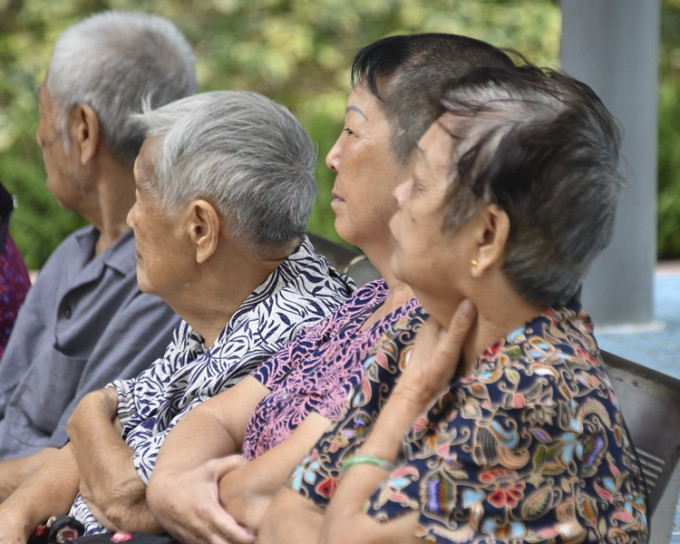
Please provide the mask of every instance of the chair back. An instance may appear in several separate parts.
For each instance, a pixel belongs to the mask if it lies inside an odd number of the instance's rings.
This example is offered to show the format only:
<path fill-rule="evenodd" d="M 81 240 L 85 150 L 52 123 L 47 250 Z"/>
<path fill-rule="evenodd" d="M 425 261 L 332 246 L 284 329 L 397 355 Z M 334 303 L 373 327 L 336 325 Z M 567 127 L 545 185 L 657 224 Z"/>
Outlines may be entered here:
<path fill-rule="evenodd" d="M 603 350 L 602 355 L 607 366 L 620 407 L 640 462 L 648 494 L 648 515 L 651 519 L 670 480 L 680 456 L 680 380 L 664 374 Z"/>

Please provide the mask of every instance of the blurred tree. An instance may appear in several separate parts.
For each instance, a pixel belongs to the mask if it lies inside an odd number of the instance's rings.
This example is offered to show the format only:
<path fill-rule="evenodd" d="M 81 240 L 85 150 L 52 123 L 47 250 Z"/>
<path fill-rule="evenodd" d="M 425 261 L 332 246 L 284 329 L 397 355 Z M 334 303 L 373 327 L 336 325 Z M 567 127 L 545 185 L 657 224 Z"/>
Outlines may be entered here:
<path fill-rule="evenodd" d="M 333 176 L 324 165 L 324 158 L 341 129 L 345 103 L 349 90 L 349 64 L 355 52 L 362 46 L 390 34 L 424 32 L 452 32 L 478 37 L 499 46 L 517 49 L 535 63 L 557 65 L 560 30 L 560 14 L 557 0 L 431 0 L 423 3 L 410 0 L 129 0 L 0 0 L 0 66 L 3 75 L 0 86 L 0 178 L 20 202 L 11 229 L 30 268 L 40 267 L 58 242 L 83 221 L 77 214 L 63 212 L 45 188 L 42 161 L 34 137 L 38 119 L 35 90 L 46 69 L 54 40 L 65 27 L 91 13 L 107 9 L 153 12 L 173 20 L 195 48 L 200 90 L 231 89 L 251 89 L 272 97 L 287 106 L 305 124 L 319 148 L 319 196 L 308 228 L 337 240 L 329 205 Z"/>
<path fill-rule="evenodd" d="M 662 0 L 661 35 L 660 62 L 658 168 L 657 252 L 660 259 L 680 259 L 680 152 L 680 132 L 679 128 L 680 106 L 680 0 Z"/>

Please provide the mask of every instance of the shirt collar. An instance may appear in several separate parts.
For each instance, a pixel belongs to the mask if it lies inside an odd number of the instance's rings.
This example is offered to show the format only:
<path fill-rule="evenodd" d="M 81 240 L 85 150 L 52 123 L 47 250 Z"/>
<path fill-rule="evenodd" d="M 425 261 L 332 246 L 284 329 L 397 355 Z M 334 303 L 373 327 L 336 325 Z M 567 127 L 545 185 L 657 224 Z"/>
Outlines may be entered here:
<path fill-rule="evenodd" d="M 136 269 L 135 247 L 134 237 L 132 229 L 128 229 L 109 247 L 102 253 L 95 258 L 101 261 L 103 266 L 108 267 L 123 275 L 127 275 Z M 90 226 L 79 231 L 75 235 L 77 243 L 82 247 L 84 252 L 93 252 L 99 235 L 99 231 L 94 226 Z"/>

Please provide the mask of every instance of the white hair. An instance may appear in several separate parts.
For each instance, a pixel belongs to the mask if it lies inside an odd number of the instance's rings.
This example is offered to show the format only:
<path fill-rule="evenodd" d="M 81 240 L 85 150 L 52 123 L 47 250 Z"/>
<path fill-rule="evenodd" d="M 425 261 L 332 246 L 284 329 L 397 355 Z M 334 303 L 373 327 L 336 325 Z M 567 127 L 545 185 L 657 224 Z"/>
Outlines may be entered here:
<path fill-rule="evenodd" d="M 317 153 L 306 130 L 286 108 L 257 93 L 244 91 L 216 91 L 188 97 L 154 110 L 145 107 L 144 112 L 133 117 L 146 129 L 147 137 L 155 137 L 155 180 L 164 210 L 168 212 L 197 198 L 204 198 L 214 204 L 239 237 L 260 250 L 278 250 L 302 239 L 316 194 L 315 169 Z"/>
<path fill-rule="evenodd" d="M 133 161 L 145 137 L 137 124 L 130 120 L 129 113 L 141 110 L 142 99 L 150 97 L 154 105 L 158 106 L 194 93 L 197 87 L 192 48 L 184 37 L 170 21 L 157 16 L 132 12 L 116 12 L 110 11 L 93 15 L 67 28 L 57 40 L 47 75 L 47 86 L 54 106 L 56 126 L 68 152 L 69 140 L 66 128 L 69 111 L 78 103 L 87 103 L 96 111 L 105 140 L 110 150 L 123 160 Z"/>

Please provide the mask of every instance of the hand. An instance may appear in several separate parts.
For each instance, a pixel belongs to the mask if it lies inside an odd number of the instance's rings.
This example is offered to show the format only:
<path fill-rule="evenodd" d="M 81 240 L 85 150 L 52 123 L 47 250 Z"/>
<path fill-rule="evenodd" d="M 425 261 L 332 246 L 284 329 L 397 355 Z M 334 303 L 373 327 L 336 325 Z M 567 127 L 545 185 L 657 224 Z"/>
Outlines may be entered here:
<path fill-rule="evenodd" d="M 446 329 L 431 317 L 418 332 L 408 365 L 394 390 L 393 395 L 407 400 L 424 409 L 448 387 L 459 366 L 463 346 L 476 317 L 476 310 L 469 300 L 464 300 L 459 306 Z"/>
<path fill-rule="evenodd" d="M 227 473 L 248 462 L 240 455 L 231 455 L 226 457 L 212 460 L 190 470 L 178 472 L 169 468 L 162 473 L 154 472 L 147 489 L 147 504 L 162 527 L 180 541 L 188 544 L 211 543 L 249 544 L 255 541 L 255 535 L 248 529 L 238 524 L 224 509 L 219 500 L 219 481 Z"/>

